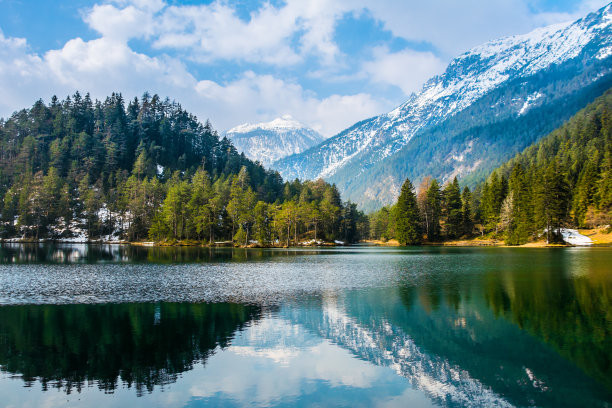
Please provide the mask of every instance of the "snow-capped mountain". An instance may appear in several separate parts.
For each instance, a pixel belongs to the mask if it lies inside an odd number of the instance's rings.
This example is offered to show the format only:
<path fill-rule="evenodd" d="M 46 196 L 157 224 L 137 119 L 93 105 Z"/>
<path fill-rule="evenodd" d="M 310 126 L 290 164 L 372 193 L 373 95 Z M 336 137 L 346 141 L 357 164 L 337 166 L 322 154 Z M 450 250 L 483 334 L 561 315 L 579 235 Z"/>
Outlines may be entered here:
<path fill-rule="evenodd" d="M 270 122 L 254 124 L 243 124 L 229 130 L 225 135 L 231 139 L 237 150 L 243 152 L 249 159 L 260 161 L 264 166 L 268 166 L 273 162 L 289 155 L 300 153 L 315 145 L 320 143 L 325 139 L 320 134 L 295 120 L 289 114 Z"/>
<path fill-rule="evenodd" d="M 416 182 L 428 174 L 441 179 L 477 173 L 480 177 L 503 161 L 545 135 L 609 87 L 612 68 L 612 9 L 610 5 L 575 22 L 540 28 L 529 33 L 491 41 L 462 54 L 451 62 L 444 73 L 427 81 L 420 92 L 411 96 L 405 103 L 388 113 L 361 122 L 301 154 L 290 156 L 272 164 L 287 179 L 298 178 L 309 179 L 323 177 L 337 184 L 342 193 L 368 210 L 394 201 L 404 179 L 409 176 Z M 525 134 L 512 134 L 529 122 Z M 424 156 L 426 167 L 414 168 Z M 505 124 L 504 129 L 491 130 L 491 126 Z M 533 125 L 538 115 L 546 115 L 539 123 Z M 485 136 L 478 130 L 488 129 Z M 507 121 L 520 123 L 516 127 Z M 437 144 L 435 152 L 430 149 Z"/>

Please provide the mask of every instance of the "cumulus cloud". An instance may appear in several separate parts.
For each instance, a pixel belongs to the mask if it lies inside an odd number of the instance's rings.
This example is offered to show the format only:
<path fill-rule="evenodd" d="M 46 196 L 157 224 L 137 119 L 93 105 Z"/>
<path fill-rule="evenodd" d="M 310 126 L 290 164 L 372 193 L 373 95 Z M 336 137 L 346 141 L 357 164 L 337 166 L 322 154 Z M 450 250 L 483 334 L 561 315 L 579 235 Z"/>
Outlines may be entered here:
<path fill-rule="evenodd" d="M 104 4 L 102 5 L 95 5 L 84 17 L 85 22 L 93 29 L 103 35 L 103 37 L 121 40 L 128 40 L 132 38 L 136 38 L 147 37 L 154 33 L 155 24 L 153 20 L 153 14 L 150 8 L 138 8 L 131 5 L 120 9 L 110 4 Z"/>
<path fill-rule="evenodd" d="M 188 50 L 191 56 L 205 62 L 218 59 L 237 60 L 283 66 L 296 64 L 303 61 L 306 56 L 314 56 L 324 64 L 335 64 L 340 53 L 333 39 L 336 21 L 344 14 L 353 8 L 341 1 L 314 0 L 305 2 L 301 0 L 288 0 L 282 7 L 275 7 L 268 3 L 251 13 L 248 22 L 238 16 L 235 9 L 225 2 L 217 1 L 207 5 L 189 6 L 170 6 L 159 16 L 158 35 L 153 45 L 160 49 L 177 49 Z"/>
<path fill-rule="evenodd" d="M 300 122 L 306 123 L 324 135 L 331 136 L 337 133 L 353 123 L 381 112 L 382 108 L 381 103 L 368 94 L 342 95 L 333 95 L 323 98 L 317 98 L 314 94 L 303 89 L 301 85 L 276 78 L 271 75 L 258 75 L 248 70 L 241 78 L 224 85 L 208 80 L 202 80 L 195 86 L 199 96 L 214 113 L 213 117 L 222 119 L 220 125 L 225 129 L 237 123 L 233 119 L 238 111 L 242 122 L 260 122 L 267 121 L 285 114 L 290 114 Z"/>
<path fill-rule="evenodd" d="M 360 6 L 367 7 L 375 18 L 383 22 L 384 26 L 395 35 L 409 40 L 431 44 L 446 58 L 450 58 L 486 41 L 509 35 L 524 33 L 540 26 L 573 20 L 605 5 L 608 0 L 585 0 L 578 2 L 574 12 L 552 12 L 538 10 L 535 6 L 539 2 L 528 0 L 498 0 L 494 1 L 468 0 L 459 1 L 451 0 L 431 0 L 426 2 L 386 0 L 371 2 L 364 0 Z"/>
<path fill-rule="evenodd" d="M 435 74 L 441 73 L 444 69 L 446 65 L 442 60 L 431 52 L 419 52 L 411 50 L 405 50 L 393 53 L 386 47 L 379 47 L 374 50 L 374 59 L 364 64 L 364 70 L 369 78 L 373 81 L 394 85 L 400 88 L 407 95 L 419 89 L 425 81 Z"/>
<path fill-rule="evenodd" d="M 236 80 L 220 83 L 208 80 L 197 80 L 187 70 L 180 60 L 169 56 L 151 57 L 134 51 L 124 42 L 104 37 L 89 42 L 78 38 L 68 41 L 63 48 L 49 51 L 41 56 L 29 52 L 25 39 L 6 38 L 0 33 L 0 90 L 5 97 L 0 103 L 0 116 L 9 116 L 16 106 L 29 107 L 36 99 L 57 94 L 62 97 L 78 90 L 91 92 L 93 97 L 102 98 L 114 91 L 121 91 L 126 98 L 140 95 L 145 91 L 154 92 L 177 100 L 203 120 L 210 118 L 218 129 L 226 129 L 244 121 L 266 121 L 287 113 L 312 126 L 325 135 L 330 136 L 356 121 L 381 112 L 381 105 L 368 94 L 347 95 L 336 95 L 320 98 L 297 83 L 283 80 L 270 75 L 257 75 L 249 70 Z"/>
<path fill-rule="evenodd" d="M 137 96 L 147 90 L 179 99 L 183 93 L 192 92 L 197 82 L 180 61 L 169 57 L 151 57 L 134 51 L 124 42 L 104 37 L 89 41 L 78 38 L 68 41 L 61 49 L 49 51 L 42 55 L 31 52 L 25 39 L 7 38 L 0 33 L 0 91 L 5 96 L 0 103 L 0 116 L 9 116 L 14 109 L 30 106 L 37 98 L 48 98 L 54 94 L 62 97 L 78 90 L 91 92 L 94 97 L 102 98 L 114 91 L 121 91 L 127 96 Z"/>
<path fill-rule="evenodd" d="M 390 0 L 369 1 L 363 0 L 288 0 L 277 6 L 265 1 L 246 18 L 238 13 L 233 2 L 216 0 L 204 5 L 178 5 L 160 0 L 108 0 L 81 11 L 84 20 L 100 37 L 87 41 L 75 36 L 60 48 L 40 53 L 33 52 L 25 39 L 0 36 L 0 116 L 9 116 L 13 110 L 31 105 L 34 100 L 56 94 L 61 97 L 78 90 L 91 92 L 93 97 L 102 98 L 114 91 L 121 91 L 127 99 L 149 91 L 175 99 L 203 119 L 210 118 L 218 129 L 223 130 L 244 122 L 267 121 L 287 113 L 329 137 L 357 121 L 383 112 L 402 102 L 386 100 L 384 88 L 397 87 L 406 95 L 418 89 L 431 75 L 441 72 L 449 59 L 470 47 L 500 36 L 525 32 L 539 25 L 569 20 L 605 4 L 605 0 L 584 0 L 571 12 L 535 11 L 529 0 L 500 0 L 493 3 L 479 0 L 435 0 L 431 3 Z M 353 64 L 349 64 L 335 39 L 338 21 L 349 14 L 360 15 L 364 10 L 397 38 L 429 45 L 429 51 L 407 47 L 398 50 L 376 43 Z M 198 75 L 198 67 L 213 64 L 237 64 L 244 68 L 221 81 Z M 337 88 L 330 92 L 319 86 L 320 94 L 310 91 L 306 84 L 313 81 L 328 85 L 331 81 L 366 84 L 361 88 Z M 130 41 L 136 39 L 152 48 L 156 54 L 135 49 Z"/>

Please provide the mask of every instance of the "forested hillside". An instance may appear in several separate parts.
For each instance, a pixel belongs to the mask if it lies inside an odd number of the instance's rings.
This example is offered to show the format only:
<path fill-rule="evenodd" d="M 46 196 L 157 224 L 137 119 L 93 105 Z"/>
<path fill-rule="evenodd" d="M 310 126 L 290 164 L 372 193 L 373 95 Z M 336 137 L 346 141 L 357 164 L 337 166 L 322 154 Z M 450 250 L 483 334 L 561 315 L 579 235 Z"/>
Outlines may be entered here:
<path fill-rule="evenodd" d="M 41 99 L 29 109 L 25 109 L 0 122 L 0 238 L 85 240 L 96 239 L 228 241 L 234 239 L 244 245 L 255 239 L 261 244 L 289 244 L 301 238 L 354 241 L 359 238 L 357 228 L 361 215 L 352 203 L 343 203 L 336 188 L 324 182 L 284 182 L 277 172 L 268 170 L 239 154 L 227 138 L 221 138 L 208 122 L 202 124 L 177 103 L 146 94 L 125 104 L 121 94 L 114 94 L 102 101 L 92 101 L 89 95 L 82 96 L 78 92 L 62 101 L 54 97 L 47 106 Z"/>
<path fill-rule="evenodd" d="M 529 33 L 493 40 L 471 49 L 452 60 L 443 73 L 428 80 L 420 91 L 410 96 L 406 102 L 390 112 L 360 122 L 305 152 L 282 159 L 272 165 L 286 177 L 315 178 L 320 176 L 337 185 L 344 196 L 357 203 L 362 210 L 371 211 L 392 203 L 398 198 L 403 181 L 408 177 L 418 186 L 428 175 L 448 183 L 456 176 L 471 188 L 482 182 L 492 171 L 557 128 L 612 86 L 612 5 L 608 5 L 574 22 L 539 28 Z"/>
<path fill-rule="evenodd" d="M 388 239 L 397 238 L 403 243 L 415 242 L 404 238 L 407 228 L 401 225 L 417 225 L 424 239 L 435 241 L 486 234 L 505 239 L 507 244 L 522 244 L 538 237 L 545 231 L 548 243 L 561 240 L 559 233 L 561 227 L 592 227 L 609 225 L 612 220 L 612 90 L 608 90 L 562 126 L 494 171 L 485 182 L 477 186 L 473 194 L 466 186 L 461 192 L 457 179 L 442 188 L 436 179 L 426 178 L 418 188 L 418 196 L 411 188 L 401 193 L 400 200 L 416 200 L 420 211 L 409 215 L 404 211 L 399 211 L 397 206 L 385 207 L 370 217 L 370 237 Z"/>

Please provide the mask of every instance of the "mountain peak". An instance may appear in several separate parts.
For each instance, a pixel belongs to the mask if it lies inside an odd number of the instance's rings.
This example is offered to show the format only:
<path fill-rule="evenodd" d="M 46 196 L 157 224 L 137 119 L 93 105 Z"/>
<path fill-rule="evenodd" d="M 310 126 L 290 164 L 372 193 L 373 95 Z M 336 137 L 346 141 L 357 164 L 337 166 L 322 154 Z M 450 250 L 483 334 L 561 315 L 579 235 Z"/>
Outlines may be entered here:
<path fill-rule="evenodd" d="M 444 72 L 428 80 L 420 91 L 410 96 L 407 101 L 390 112 L 358 123 L 304 153 L 282 159 L 272 165 L 287 179 L 313 179 L 322 177 L 337 184 L 343 194 L 363 205 L 364 200 L 376 201 L 378 206 L 395 200 L 392 193 L 408 175 L 416 182 L 428 175 L 443 179 L 453 174 L 463 176 L 476 172 L 482 174 L 513 152 L 497 147 L 505 142 L 499 133 L 505 131 L 517 144 L 507 144 L 513 149 L 522 149 L 527 141 L 533 142 L 540 138 L 548 128 L 539 122 L 530 123 L 522 134 L 509 132 L 514 128 L 502 124 L 519 119 L 526 124 L 538 109 L 543 109 L 541 115 L 549 118 L 549 110 L 558 109 L 558 115 L 546 122 L 550 124 L 574 113 L 572 109 L 584 106 L 604 88 L 612 76 L 612 4 L 576 21 L 539 28 L 530 32 L 490 41 L 471 49 L 452 60 Z M 417 160 L 428 155 L 440 162 L 426 161 L 423 168 L 416 167 Z M 480 157 L 480 153 L 492 149 L 497 151 L 486 158 Z M 452 158 L 470 155 L 472 159 L 459 162 Z M 484 129 L 493 129 L 491 135 L 483 134 Z M 368 195 L 366 188 L 375 191 Z"/>
<path fill-rule="evenodd" d="M 269 122 L 253 123 L 247 123 L 239 125 L 227 131 L 227 134 L 244 133 L 251 132 L 255 130 L 286 130 L 307 129 L 307 127 L 295 119 L 290 114 L 286 114 Z"/>
<path fill-rule="evenodd" d="M 232 141 L 236 148 L 250 158 L 268 166 L 275 161 L 290 155 L 300 153 L 325 140 L 320 134 L 297 121 L 290 115 L 286 114 L 269 122 L 239 125 L 229 130 L 226 134 Z"/>

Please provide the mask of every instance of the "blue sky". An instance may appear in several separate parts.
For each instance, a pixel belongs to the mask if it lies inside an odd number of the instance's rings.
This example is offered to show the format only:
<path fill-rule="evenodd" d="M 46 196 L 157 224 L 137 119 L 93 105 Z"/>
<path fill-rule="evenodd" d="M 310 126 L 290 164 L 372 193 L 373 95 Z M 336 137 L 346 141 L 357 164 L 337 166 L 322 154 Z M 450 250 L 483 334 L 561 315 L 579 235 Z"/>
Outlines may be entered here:
<path fill-rule="evenodd" d="M 606 0 L 432 0 L 428 1 L 396 0 L 281 0 L 259 1 L 237 0 L 184 1 L 174 0 L 55 0 L 0 0 L 0 117 L 7 117 L 15 110 L 30 106 L 39 97 L 47 102 L 54 93 L 62 98 L 79 90 L 100 99 L 118 90 L 128 99 L 148 91 L 177 100 L 204 121 L 208 117 L 220 132 L 241 123 L 267 121 L 287 114 L 329 136 L 362 119 L 391 110 L 420 88 L 429 77 L 441 72 L 452 58 L 474 46 L 499 37 L 527 32 L 537 27 L 576 19 L 605 5 Z"/>

